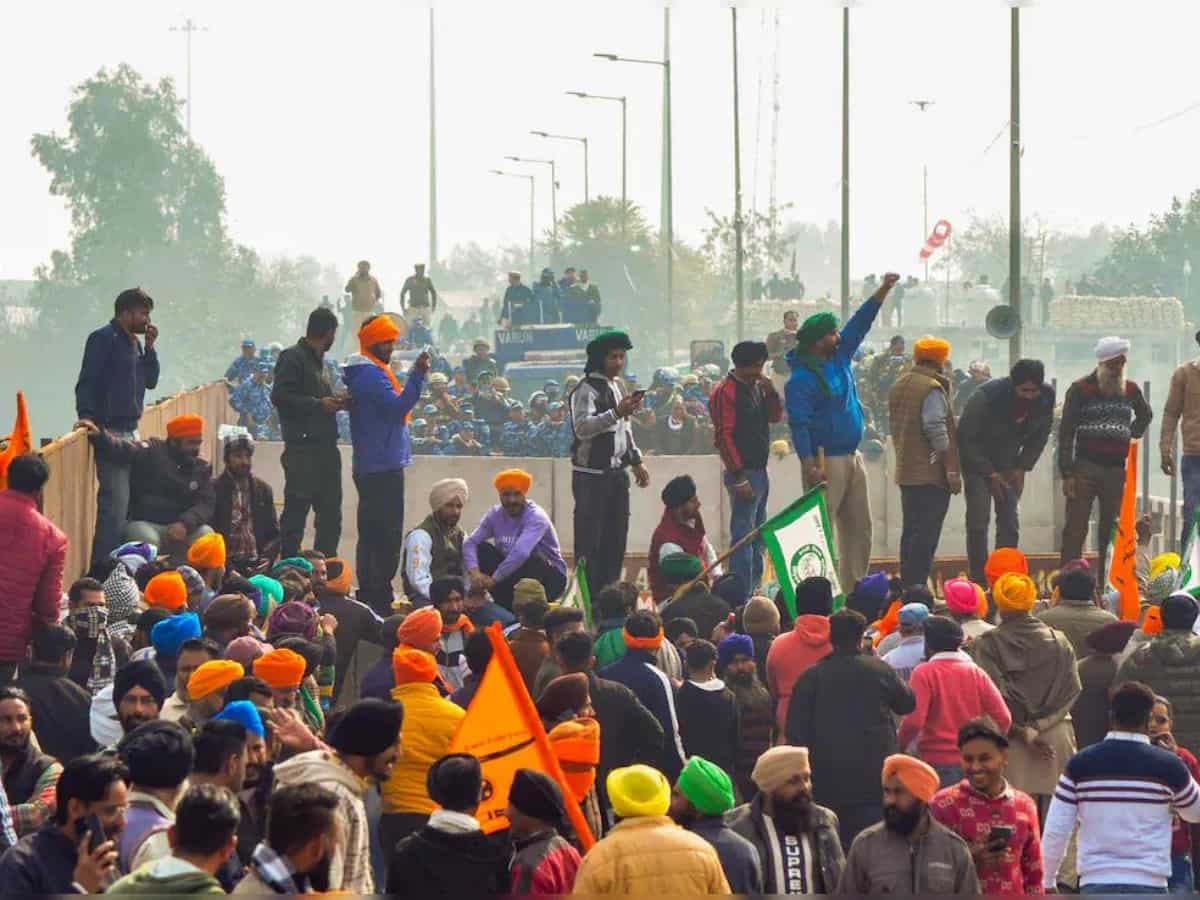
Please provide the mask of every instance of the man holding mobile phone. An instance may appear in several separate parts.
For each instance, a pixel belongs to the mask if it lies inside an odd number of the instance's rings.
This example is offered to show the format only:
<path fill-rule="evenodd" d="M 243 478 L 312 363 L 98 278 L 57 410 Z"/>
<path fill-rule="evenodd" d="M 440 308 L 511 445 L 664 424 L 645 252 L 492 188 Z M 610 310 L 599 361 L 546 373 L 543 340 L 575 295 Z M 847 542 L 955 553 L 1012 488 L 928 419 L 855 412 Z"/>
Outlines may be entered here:
<path fill-rule="evenodd" d="M 1029 795 L 1011 787 L 1004 777 L 1009 739 L 990 716 L 982 716 L 965 723 L 959 731 L 957 740 L 964 777 L 962 781 L 937 793 L 931 804 L 931 813 L 936 820 L 968 842 L 974 861 L 982 895 L 1042 893 L 1042 858 L 1036 805 Z"/>

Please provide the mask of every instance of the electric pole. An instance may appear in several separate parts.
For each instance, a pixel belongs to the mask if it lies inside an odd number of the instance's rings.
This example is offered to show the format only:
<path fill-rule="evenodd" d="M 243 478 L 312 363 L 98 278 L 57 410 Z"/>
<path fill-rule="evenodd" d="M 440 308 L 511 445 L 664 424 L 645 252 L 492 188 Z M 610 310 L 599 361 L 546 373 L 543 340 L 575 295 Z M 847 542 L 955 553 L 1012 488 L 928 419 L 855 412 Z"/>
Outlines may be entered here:
<path fill-rule="evenodd" d="M 435 92 L 435 45 L 434 12 L 432 6 L 429 11 L 429 57 L 430 61 L 429 80 L 429 205 L 429 252 L 428 267 L 431 274 L 438 264 L 437 186 L 436 165 L 436 115 Z"/>
<path fill-rule="evenodd" d="M 192 123 L 192 36 L 194 32 L 210 30 L 205 26 L 199 26 L 192 18 L 188 17 L 182 26 L 170 26 L 170 31 L 186 33 L 186 128 L 189 139 L 191 137 Z"/>

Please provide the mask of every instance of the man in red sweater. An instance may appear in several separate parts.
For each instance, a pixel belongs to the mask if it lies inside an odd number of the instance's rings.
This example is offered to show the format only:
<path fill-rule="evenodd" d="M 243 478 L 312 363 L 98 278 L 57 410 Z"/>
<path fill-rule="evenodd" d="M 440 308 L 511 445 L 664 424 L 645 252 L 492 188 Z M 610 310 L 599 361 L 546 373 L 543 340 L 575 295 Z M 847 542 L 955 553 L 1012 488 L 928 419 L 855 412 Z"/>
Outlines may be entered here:
<path fill-rule="evenodd" d="M 925 620 L 925 643 L 926 661 L 913 670 L 909 683 L 916 699 L 916 709 L 902 720 L 898 735 L 899 746 L 906 749 L 915 740 L 917 744 L 916 754 L 938 772 L 941 786 L 947 787 L 961 781 L 963 774 L 958 739 L 959 730 L 965 722 L 983 715 L 991 717 L 1005 734 L 1012 725 L 1012 717 L 1000 693 L 988 675 L 961 650 L 964 634 L 960 625 L 949 617 L 933 616 Z"/>
<path fill-rule="evenodd" d="M 8 488 L 0 493 L 0 570 L 6 574 L 0 591 L 0 686 L 15 680 L 17 665 L 25 660 L 27 647 L 35 622 L 49 624 L 58 622 L 67 545 L 67 536 L 40 512 L 44 487 L 49 478 L 49 468 L 40 455 L 31 453 L 14 458 L 7 470 Z"/>
<path fill-rule="evenodd" d="M 664 545 L 673 545 L 670 550 L 699 558 L 705 566 L 716 560 L 715 552 L 706 536 L 705 526 L 700 513 L 701 505 L 694 480 L 688 475 L 681 475 L 670 480 L 660 494 L 665 508 L 660 522 L 653 532 L 650 546 L 647 574 L 652 594 L 657 605 L 671 599 L 671 589 L 661 572 L 660 565 Z M 714 577 L 721 573 L 714 571 Z"/>
<path fill-rule="evenodd" d="M 831 652 L 829 617 L 832 613 L 832 585 L 827 579 L 817 576 L 806 579 L 795 588 L 797 618 L 792 631 L 775 638 L 768 653 L 766 664 L 768 687 L 777 702 L 776 711 L 777 731 L 780 735 L 785 732 L 788 708 L 794 685 L 804 672 Z"/>

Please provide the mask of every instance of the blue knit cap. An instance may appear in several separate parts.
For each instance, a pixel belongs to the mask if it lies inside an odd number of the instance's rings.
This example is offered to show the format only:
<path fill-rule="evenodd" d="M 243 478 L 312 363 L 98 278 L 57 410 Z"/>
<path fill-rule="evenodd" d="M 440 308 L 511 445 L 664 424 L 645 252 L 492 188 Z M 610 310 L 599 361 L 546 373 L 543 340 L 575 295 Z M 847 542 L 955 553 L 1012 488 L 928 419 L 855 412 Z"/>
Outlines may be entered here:
<path fill-rule="evenodd" d="M 754 647 L 752 638 L 746 634 L 732 634 L 720 641 L 717 650 L 717 662 L 716 667 L 718 671 L 723 671 L 727 664 L 737 655 L 744 655 L 754 659 L 755 655 Z"/>
<path fill-rule="evenodd" d="M 248 732 L 252 732 L 260 737 L 265 737 L 265 728 L 260 714 L 254 704 L 248 700 L 237 700 L 227 704 L 224 709 L 213 717 L 214 719 L 234 721 L 244 726 Z"/>
<path fill-rule="evenodd" d="M 159 656 L 174 657 L 178 655 L 180 647 L 187 640 L 200 637 L 202 632 L 199 616 L 194 612 L 170 616 L 153 626 L 150 635 L 152 645 Z"/>

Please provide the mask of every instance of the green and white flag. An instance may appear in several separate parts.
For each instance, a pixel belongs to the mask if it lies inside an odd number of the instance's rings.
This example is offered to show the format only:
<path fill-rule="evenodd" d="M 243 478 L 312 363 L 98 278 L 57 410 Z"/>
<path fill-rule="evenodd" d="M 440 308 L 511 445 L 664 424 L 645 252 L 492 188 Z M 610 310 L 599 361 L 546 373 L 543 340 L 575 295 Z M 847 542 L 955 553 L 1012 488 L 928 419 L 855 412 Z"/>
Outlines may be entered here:
<path fill-rule="evenodd" d="M 1200 542 L 1197 538 L 1200 530 L 1200 506 L 1195 512 L 1182 557 L 1182 569 L 1179 589 L 1191 593 L 1195 596 L 1200 589 Z"/>
<path fill-rule="evenodd" d="M 779 583 L 792 616 L 796 615 L 794 587 L 807 578 L 817 576 L 827 578 L 832 586 L 835 610 L 844 602 L 844 594 L 838 578 L 837 561 L 831 538 L 831 532 L 823 487 L 815 487 L 765 523 L 760 534 L 771 556 Z"/>

